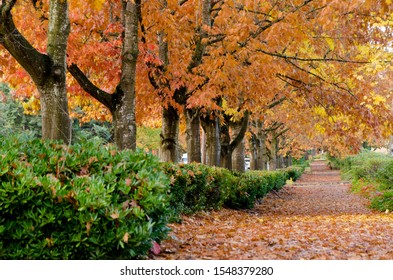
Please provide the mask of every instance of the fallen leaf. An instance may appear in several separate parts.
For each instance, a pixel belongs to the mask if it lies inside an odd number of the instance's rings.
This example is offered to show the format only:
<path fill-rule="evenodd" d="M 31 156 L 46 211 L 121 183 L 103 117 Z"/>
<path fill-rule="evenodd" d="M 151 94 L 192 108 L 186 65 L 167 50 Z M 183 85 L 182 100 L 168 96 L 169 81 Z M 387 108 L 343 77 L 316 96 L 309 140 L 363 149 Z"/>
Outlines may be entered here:
<path fill-rule="evenodd" d="M 151 252 L 155 255 L 159 255 L 161 251 L 161 247 L 160 246 L 156 241 L 152 241 L 152 245 Z"/>

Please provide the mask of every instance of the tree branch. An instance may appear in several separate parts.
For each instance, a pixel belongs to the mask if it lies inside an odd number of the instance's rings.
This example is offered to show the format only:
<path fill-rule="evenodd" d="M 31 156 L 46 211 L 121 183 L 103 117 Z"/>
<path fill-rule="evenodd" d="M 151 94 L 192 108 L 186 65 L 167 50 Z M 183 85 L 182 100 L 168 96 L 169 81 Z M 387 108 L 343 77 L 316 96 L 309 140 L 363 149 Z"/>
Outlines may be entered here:
<path fill-rule="evenodd" d="M 68 69 L 68 70 L 82 88 L 84 90 L 90 95 L 98 101 L 104 105 L 112 112 L 115 110 L 116 105 L 114 101 L 113 94 L 110 94 L 100 89 L 92 83 L 80 69 L 76 64 L 72 64 L 66 68 Z"/>
<path fill-rule="evenodd" d="M 179 0 L 179 4 L 178 2 L 179 6 L 181 6 L 190 0 Z"/>
<path fill-rule="evenodd" d="M 240 143 L 244 138 L 244 136 L 247 131 L 249 119 L 250 113 L 247 111 L 246 111 L 241 121 L 241 128 L 239 132 L 233 140 L 231 141 L 230 146 L 230 151 L 232 152 Z"/>
<path fill-rule="evenodd" d="M 286 97 L 283 97 L 278 100 L 273 101 L 269 104 L 267 105 L 267 109 L 271 109 L 274 108 L 274 107 L 279 105 L 286 100 Z"/>
<path fill-rule="evenodd" d="M 17 1 L 13 0 L 11 1 L 2 1 L 0 8 L 0 42 L 7 50 L 28 73 L 32 78 L 36 85 L 41 85 L 44 83 L 46 75 L 51 71 L 51 61 L 49 57 L 37 51 L 25 38 L 18 30 L 15 25 L 12 16 L 11 11 Z"/>
<path fill-rule="evenodd" d="M 303 3 L 298 6 L 295 6 L 284 15 L 274 20 L 264 20 L 259 22 L 262 23 L 267 23 L 267 24 L 259 26 L 259 28 L 249 36 L 246 40 L 242 42 L 238 42 L 239 46 L 245 47 L 251 39 L 255 39 L 256 38 L 262 33 L 274 25 L 282 21 L 290 14 L 294 13 L 314 0 L 305 0 Z M 276 5 L 274 5 L 270 11 L 264 16 L 268 17 L 272 17 L 269 15 L 275 6 Z M 243 9 L 244 7 L 245 6 L 239 5 L 238 5 L 237 9 Z"/>
<path fill-rule="evenodd" d="M 275 135 L 275 138 L 277 138 L 281 136 L 286 133 L 286 132 L 290 130 L 290 128 L 286 128 L 284 129 L 280 132 Z"/>
<path fill-rule="evenodd" d="M 265 54 L 268 55 L 281 58 L 287 60 L 285 61 L 293 60 L 307 62 L 332 62 L 347 63 L 362 64 L 366 64 L 371 62 L 365 61 L 360 61 L 348 60 L 336 58 L 325 58 L 327 57 L 321 58 L 307 58 L 295 56 L 290 56 L 275 52 L 274 53 L 266 51 L 262 49 L 257 49 L 257 51 Z"/>

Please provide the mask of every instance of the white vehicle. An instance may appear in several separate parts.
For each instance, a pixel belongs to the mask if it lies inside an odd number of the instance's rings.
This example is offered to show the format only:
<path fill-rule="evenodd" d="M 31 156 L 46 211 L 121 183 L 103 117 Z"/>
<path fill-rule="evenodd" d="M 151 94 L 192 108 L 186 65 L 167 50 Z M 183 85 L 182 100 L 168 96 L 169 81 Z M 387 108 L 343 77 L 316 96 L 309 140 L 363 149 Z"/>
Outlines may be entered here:
<path fill-rule="evenodd" d="M 180 162 L 183 163 L 188 163 L 188 157 L 187 153 L 183 153 L 185 154 L 182 154 L 182 157 Z"/>
<path fill-rule="evenodd" d="M 250 170 L 250 158 L 245 158 L 245 168 L 246 172 L 248 170 Z"/>

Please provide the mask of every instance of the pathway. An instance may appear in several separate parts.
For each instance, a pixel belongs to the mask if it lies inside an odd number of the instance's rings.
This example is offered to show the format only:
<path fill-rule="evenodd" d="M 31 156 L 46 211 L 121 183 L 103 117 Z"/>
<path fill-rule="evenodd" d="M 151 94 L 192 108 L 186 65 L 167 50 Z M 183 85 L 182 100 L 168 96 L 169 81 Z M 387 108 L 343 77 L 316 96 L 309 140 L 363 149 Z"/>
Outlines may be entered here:
<path fill-rule="evenodd" d="M 162 244 L 162 254 L 153 258 L 158 259 L 274 259 L 282 260 L 297 259 L 393 259 L 393 214 L 377 213 L 367 208 L 367 201 L 359 196 L 349 192 L 349 184 L 340 180 L 339 172 L 330 170 L 324 161 L 314 161 L 311 166 L 311 172 L 305 173 L 297 182 L 282 189 L 277 195 L 270 194 L 252 210 L 246 210 L 238 211 L 226 209 L 215 212 L 199 214 L 191 217 L 184 217 L 183 223 L 170 225 L 173 229 L 170 239 Z"/>

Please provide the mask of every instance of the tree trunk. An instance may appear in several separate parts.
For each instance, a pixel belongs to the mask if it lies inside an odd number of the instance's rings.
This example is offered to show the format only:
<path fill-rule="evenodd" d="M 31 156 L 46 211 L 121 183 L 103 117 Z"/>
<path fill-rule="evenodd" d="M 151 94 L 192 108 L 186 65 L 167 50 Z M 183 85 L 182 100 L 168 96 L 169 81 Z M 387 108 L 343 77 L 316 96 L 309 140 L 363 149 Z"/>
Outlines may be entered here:
<path fill-rule="evenodd" d="M 245 165 L 246 163 L 244 158 L 245 156 L 246 146 L 244 142 L 244 136 L 248 126 L 248 116 L 246 116 L 247 119 L 240 122 L 233 123 L 231 124 L 232 132 L 232 137 L 235 141 L 239 136 L 239 138 L 236 143 L 234 142 L 233 141 L 232 148 L 233 148 L 232 153 L 232 164 L 233 170 L 244 172 L 246 169 Z"/>
<path fill-rule="evenodd" d="M 68 112 L 68 102 L 65 82 L 58 82 L 50 78 L 44 85 L 37 87 L 41 97 L 40 100 L 42 123 L 42 135 L 43 139 L 61 140 L 66 143 L 70 143 L 72 137 L 71 128 L 71 124 Z M 65 79 L 65 73 L 64 75 L 64 81 Z"/>
<path fill-rule="evenodd" d="M 242 140 L 240 140 L 234 148 L 232 154 L 232 169 L 240 172 L 244 172 L 245 170 L 245 151 L 244 132 L 243 135 Z M 232 129 L 232 138 L 236 138 L 238 135 L 242 133 L 242 131 L 244 123 L 240 122 L 241 123 L 235 123 L 231 125 Z"/>
<path fill-rule="evenodd" d="M 200 128 L 200 124 L 199 111 L 192 109 L 185 109 L 186 123 L 186 134 L 187 148 L 188 162 L 194 162 L 201 163 L 201 149 Z"/>
<path fill-rule="evenodd" d="M 242 153 L 242 159 L 240 159 L 240 154 L 239 157 L 236 161 L 236 165 L 235 169 L 244 173 L 245 169 L 245 165 L 244 154 L 245 149 L 244 144 L 244 135 L 247 130 L 248 126 L 249 113 L 245 112 L 243 117 L 238 121 L 232 121 L 230 115 L 224 115 L 224 124 L 221 125 L 220 129 L 221 151 L 221 166 L 226 168 L 232 171 L 233 165 L 233 158 L 232 156 L 235 149 L 242 145 L 237 152 L 238 153 Z M 232 130 L 232 133 L 229 131 Z"/>
<path fill-rule="evenodd" d="M 202 130 L 202 137 L 201 148 L 201 152 L 202 156 L 201 154 L 202 163 L 205 164 L 206 164 L 206 134 L 203 128 Z"/>
<path fill-rule="evenodd" d="M 179 158 L 178 145 L 179 123 L 179 115 L 177 111 L 174 107 L 170 106 L 167 108 L 163 108 L 162 121 L 162 130 L 160 135 L 161 139 L 160 155 L 160 159 L 165 162 L 178 162 Z"/>
<path fill-rule="evenodd" d="M 27 72 L 31 77 L 37 87 L 40 96 L 42 115 L 42 134 L 44 139 L 62 140 L 66 143 L 70 143 L 71 139 L 71 128 L 68 107 L 68 102 L 66 88 L 66 56 L 67 42 L 70 28 L 68 16 L 68 4 L 66 0 L 62 1 L 50 0 L 50 6 L 48 32 L 47 55 L 39 53 L 22 35 L 15 26 L 12 18 L 11 11 L 17 1 L 2 1 L 0 15 L 0 42 Z"/>
<path fill-rule="evenodd" d="M 187 91 L 189 89 L 185 89 L 179 93 L 183 93 L 182 94 L 180 99 L 175 101 L 183 105 L 185 113 L 187 126 L 186 129 L 186 136 L 187 146 L 188 162 L 196 162 L 200 163 L 202 161 L 201 148 L 200 129 L 200 125 L 199 110 L 187 108 L 187 101 L 190 95 Z M 202 63 L 203 56 L 205 52 L 206 48 L 206 44 L 203 40 L 208 37 L 205 26 L 211 27 L 211 0 L 203 0 L 201 4 L 202 4 L 202 26 L 198 26 L 196 29 L 195 44 L 195 48 L 193 52 L 192 58 L 186 70 L 190 73 L 192 73 L 194 68 L 198 66 Z M 197 14 L 198 12 L 199 6 L 196 10 Z"/>
<path fill-rule="evenodd" d="M 220 126 L 220 139 L 221 151 L 220 155 L 221 167 L 228 168 L 226 169 L 232 170 L 232 158 L 231 141 L 229 129 L 229 118 L 225 123 Z"/>
<path fill-rule="evenodd" d="M 258 143 L 258 139 L 257 139 L 255 134 L 252 134 L 252 135 L 249 141 L 250 153 L 250 170 L 256 170 L 258 169 L 257 160 L 257 148 L 259 144 Z"/>
<path fill-rule="evenodd" d="M 277 148 L 278 144 L 277 137 L 274 132 L 273 135 L 271 143 L 271 157 L 270 166 L 270 170 L 276 170 L 277 168 Z"/>
<path fill-rule="evenodd" d="M 390 136 L 387 148 L 388 152 L 389 155 L 393 155 L 393 136 Z"/>
<path fill-rule="evenodd" d="M 208 116 L 202 118 L 202 126 L 206 134 L 206 164 L 212 166 L 220 166 L 220 155 L 221 151 L 220 140 L 220 126 L 218 117 L 214 117 L 211 120 Z"/>
<path fill-rule="evenodd" d="M 140 5 L 140 1 L 123 1 L 123 18 L 124 34 L 122 54 L 122 69 L 120 81 L 118 88 L 121 97 L 115 107 L 113 114 L 115 142 L 119 149 L 136 149 L 136 129 L 135 106 L 135 94 L 136 72 L 136 67 L 139 50 L 138 47 L 138 5 Z"/>
<path fill-rule="evenodd" d="M 266 145 L 267 137 L 266 133 L 264 130 L 264 122 L 262 121 L 257 121 L 257 140 L 258 138 L 257 144 L 258 142 L 257 151 L 257 166 L 258 170 L 266 170 L 267 168 L 267 164 L 268 160 L 267 155 L 267 149 Z"/>

